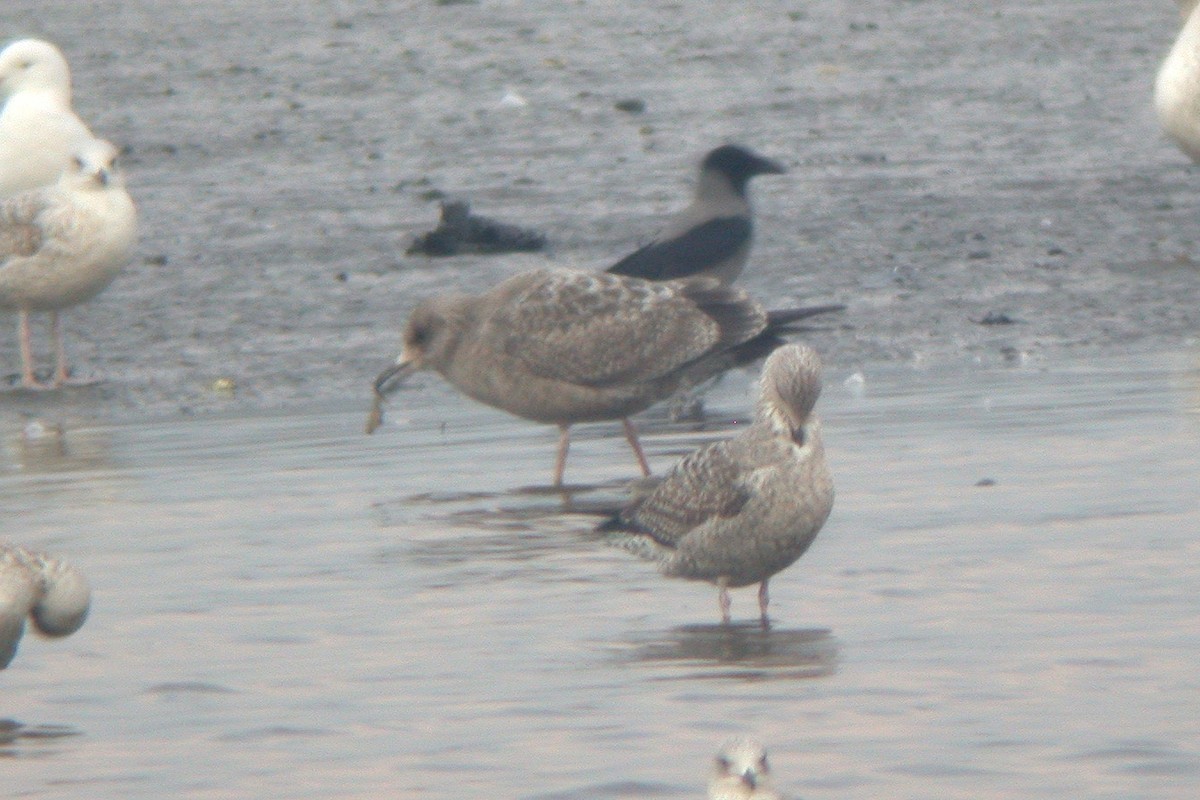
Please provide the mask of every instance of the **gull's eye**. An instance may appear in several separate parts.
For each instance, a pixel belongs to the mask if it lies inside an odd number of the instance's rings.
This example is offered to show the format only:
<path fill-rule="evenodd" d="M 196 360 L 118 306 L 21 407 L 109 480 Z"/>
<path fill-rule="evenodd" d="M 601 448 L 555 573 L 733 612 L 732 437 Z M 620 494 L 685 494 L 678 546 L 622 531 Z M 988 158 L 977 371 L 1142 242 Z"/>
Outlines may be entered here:
<path fill-rule="evenodd" d="M 717 765 L 719 769 L 723 772 L 729 772 L 731 765 L 729 759 L 723 756 L 718 756 L 716 760 Z"/>

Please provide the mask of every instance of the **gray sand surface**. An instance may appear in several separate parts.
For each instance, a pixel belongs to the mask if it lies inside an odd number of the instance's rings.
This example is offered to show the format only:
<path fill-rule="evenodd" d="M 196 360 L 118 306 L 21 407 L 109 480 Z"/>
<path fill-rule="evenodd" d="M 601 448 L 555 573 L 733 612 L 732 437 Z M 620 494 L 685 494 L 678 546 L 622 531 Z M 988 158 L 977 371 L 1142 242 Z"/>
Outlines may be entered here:
<path fill-rule="evenodd" d="M 789 164 L 790 174 L 755 181 L 758 243 L 742 283 L 770 305 L 839 301 L 851 308 L 809 339 L 835 376 L 881 361 L 927 365 L 1055 361 L 1194 346 L 1200 314 L 1200 173 L 1160 134 L 1151 109 L 1152 78 L 1179 25 L 1173 2 L 1032 0 L 1017 4 L 932 0 L 751 3 L 732 20 L 706 3 L 524 2 L 217 2 L 6 0 L 0 12 L 0 37 L 42 36 L 62 47 L 74 71 L 77 110 L 96 132 L 126 148 L 125 169 L 143 223 L 138 259 L 104 295 L 67 316 L 68 343 L 79 372 L 102 383 L 49 395 L 0 388 L 0 407 L 30 413 L 53 409 L 125 418 L 193 411 L 271 409 L 345 399 L 367 403 L 370 378 L 395 355 L 402 319 L 419 297 L 449 288 L 481 289 L 516 271 L 545 264 L 601 268 L 635 247 L 688 198 L 695 160 L 718 142 L 739 141 Z M 437 222 L 436 190 L 469 199 L 478 213 L 542 229 L 553 245 L 547 254 L 433 260 L 403 255 L 410 240 Z M 18 367 L 14 316 L 0 318 L 0 382 L 11 387 Z M 630 97 L 645 101 L 642 114 L 614 107 Z M 516 109 L 500 102 L 510 89 L 529 103 Z M 232 395 L 211 388 L 222 377 L 236 383 Z M 980 325 L 991 314 L 1014 324 Z"/>

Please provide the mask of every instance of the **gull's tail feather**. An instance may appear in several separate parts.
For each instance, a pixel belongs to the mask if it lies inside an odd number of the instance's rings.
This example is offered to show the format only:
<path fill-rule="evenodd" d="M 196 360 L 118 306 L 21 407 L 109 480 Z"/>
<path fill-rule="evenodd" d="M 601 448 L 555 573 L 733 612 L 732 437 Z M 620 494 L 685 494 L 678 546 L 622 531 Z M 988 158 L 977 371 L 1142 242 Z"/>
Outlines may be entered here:
<path fill-rule="evenodd" d="M 768 326 L 767 331 L 776 333 L 788 332 L 790 326 L 797 322 L 822 314 L 844 311 L 847 307 L 843 304 L 829 304 L 824 305 L 787 309 L 772 310 L 767 312 Z"/>

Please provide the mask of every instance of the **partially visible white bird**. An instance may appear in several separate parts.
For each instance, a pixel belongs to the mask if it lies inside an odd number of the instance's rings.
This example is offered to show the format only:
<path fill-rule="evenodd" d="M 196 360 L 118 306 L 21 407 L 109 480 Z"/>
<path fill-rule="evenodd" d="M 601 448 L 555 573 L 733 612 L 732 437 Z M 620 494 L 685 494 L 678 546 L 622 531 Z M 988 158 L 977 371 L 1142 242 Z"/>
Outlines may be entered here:
<path fill-rule="evenodd" d="M 61 386 L 68 378 L 59 311 L 91 299 L 109 285 L 129 260 L 136 240 L 136 209 L 115 166 L 117 150 L 111 143 L 93 139 L 76 149 L 68 168 L 54 185 L 24 192 L 0 201 L 0 309 L 18 310 L 23 385 L 29 388 L 47 388 L 34 375 L 29 313 L 50 311 L 57 364 L 51 387 Z"/>
<path fill-rule="evenodd" d="M 28 617 L 32 620 L 35 630 L 48 637 L 63 637 L 75 632 L 84 624 L 90 607 L 90 588 L 85 578 L 76 568 L 52 556 L 13 545 L 0 545 L 0 669 L 7 667 L 16 653 Z"/>
<path fill-rule="evenodd" d="M 0 199 L 22 191 L 53 184 L 68 166 L 74 153 L 94 136 L 72 109 L 69 67 L 61 52 L 51 43 L 34 39 L 24 39 L 12 43 L 0 52 L 0 138 Z"/>
<path fill-rule="evenodd" d="M 1155 108 L 1162 128 L 1193 161 L 1200 162 L 1200 10 L 1200 0 L 1177 0 L 1184 21 L 1177 39 L 1162 64 L 1157 75 L 1154 92 Z"/>
<path fill-rule="evenodd" d="M 770 772 L 765 751 L 762 745 L 752 739 L 740 737 L 726 743 L 716 757 L 708 786 L 708 800 L 781 800 L 781 795 L 772 787 Z"/>

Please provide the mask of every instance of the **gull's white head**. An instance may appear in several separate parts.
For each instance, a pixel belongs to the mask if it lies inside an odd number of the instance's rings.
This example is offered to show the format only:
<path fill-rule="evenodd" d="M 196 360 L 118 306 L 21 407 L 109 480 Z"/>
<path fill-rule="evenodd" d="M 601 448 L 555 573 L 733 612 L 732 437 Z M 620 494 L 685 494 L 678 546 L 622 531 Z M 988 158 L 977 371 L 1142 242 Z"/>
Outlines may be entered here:
<path fill-rule="evenodd" d="M 67 106 L 70 102 L 70 74 L 67 62 L 59 49 L 49 42 L 35 39 L 24 39 L 13 42 L 0 52 L 0 98 L 6 98 L 20 91 L 33 90 L 53 93 Z"/>
<path fill-rule="evenodd" d="M 119 152 L 116 146 L 109 142 L 101 139 L 92 139 L 75 149 L 61 179 L 62 183 L 71 188 L 87 190 L 103 190 L 111 186 L 121 186 L 122 179 L 116 163 Z"/>
<path fill-rule="evenodd" d="M 716 757 L 708 786 L 708 800 L 780 800 L 780 795 L 772 788 L 766 753 L 762 745 L 753 739 L 739 737 L 727 742 Z"/>

